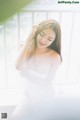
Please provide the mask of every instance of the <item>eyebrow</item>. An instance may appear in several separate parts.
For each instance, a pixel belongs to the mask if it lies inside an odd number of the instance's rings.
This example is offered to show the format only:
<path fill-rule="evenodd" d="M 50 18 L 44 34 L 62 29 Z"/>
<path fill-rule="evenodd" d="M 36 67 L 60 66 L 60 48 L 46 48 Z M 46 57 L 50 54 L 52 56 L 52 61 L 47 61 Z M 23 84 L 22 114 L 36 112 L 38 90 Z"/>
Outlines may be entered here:
<path fill-rule="evenodd" d="M 41 33 L 45 35 L 45 32 L 42 31 Z M 53 37 L 49 37 L 51 39 L 55 39 Z"/>
<path fill-rule="evenodd" d="M 42 31 L 41 32 L 42 34 L 46 34 Z"/>

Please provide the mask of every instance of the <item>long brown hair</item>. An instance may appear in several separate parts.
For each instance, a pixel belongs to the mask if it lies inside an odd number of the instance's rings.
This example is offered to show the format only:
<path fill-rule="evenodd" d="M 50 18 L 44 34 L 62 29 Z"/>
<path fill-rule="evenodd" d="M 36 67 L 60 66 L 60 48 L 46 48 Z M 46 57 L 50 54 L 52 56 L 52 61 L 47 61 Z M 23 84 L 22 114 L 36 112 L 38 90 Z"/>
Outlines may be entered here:
<path fill-rule="evenodd" d="M 32 41 L 33 44 L 32 47 L 33 45 L 32 49 L 34 50 L 30 50 L 33 52 L 30 52 L 30 56 L 31 56 L 35 53 L 37 45 L 37 35 L 42 31 L 45 29 L 50 28 L 54 31 L 56 35 L 55 39 L 49 47 L 48 45 L 48 48 L 54 50 L 61 56 L 61 29 L 59 23 L 57 21 L 50 19 L 52 20 L 46 20 L 42 22 L 39 24 L 36 32 L 33 40 L 32 39 L 33 43 Z"/>

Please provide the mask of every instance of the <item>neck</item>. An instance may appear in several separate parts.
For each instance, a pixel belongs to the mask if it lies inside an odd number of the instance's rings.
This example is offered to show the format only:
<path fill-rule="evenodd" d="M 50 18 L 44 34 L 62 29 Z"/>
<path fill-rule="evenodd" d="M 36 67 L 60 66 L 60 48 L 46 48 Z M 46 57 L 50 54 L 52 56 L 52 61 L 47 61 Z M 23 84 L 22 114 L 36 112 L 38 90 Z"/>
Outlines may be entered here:
<path fill-rule="evenodd" d="M 50 50 L 47 48 L 41 48 L 43 49 L 37 48 L 36 51 L 37 54 L 43 54 L 48 52 Z"/>

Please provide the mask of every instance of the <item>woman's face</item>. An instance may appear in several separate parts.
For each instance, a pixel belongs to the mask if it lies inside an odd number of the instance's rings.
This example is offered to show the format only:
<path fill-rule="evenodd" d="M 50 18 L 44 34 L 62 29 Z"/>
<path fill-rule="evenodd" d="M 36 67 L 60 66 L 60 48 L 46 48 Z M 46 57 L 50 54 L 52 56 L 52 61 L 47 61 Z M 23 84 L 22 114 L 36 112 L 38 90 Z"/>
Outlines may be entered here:
<path fill-rule="evenodd" d="M 48 28 L 43 30 L 38 34 L 37 39 L 37 48 L 46 48 L 51 45 L 54 40 L 55 40 L 55 36 L 56 36 L 54 31 L 50 28 Z"/>

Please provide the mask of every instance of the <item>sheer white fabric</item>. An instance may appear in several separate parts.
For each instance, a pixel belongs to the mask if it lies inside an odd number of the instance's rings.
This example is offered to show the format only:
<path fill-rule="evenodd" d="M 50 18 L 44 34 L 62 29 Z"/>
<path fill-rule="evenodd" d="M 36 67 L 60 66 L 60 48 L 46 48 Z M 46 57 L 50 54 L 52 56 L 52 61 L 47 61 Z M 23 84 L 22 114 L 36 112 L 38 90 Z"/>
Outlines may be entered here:
<path fill-rule="evenodd" d="M 46 60 L 46 62 L 42 60 L 43 61 L 37 61 L 39 62 L 38 64 L 40 65 L 36 66 L 35 65 L 34 61 L 33 63 L 27 60 L 26 61 L 24 65 L 23 66 L 20 71 L 20 75 L 21 75 L 24 81 L 24 85 L 25 89 L 23 99 L 21 103 L 17 106 L 12 115 L 10 119 L 11 120 L 44 120 L 42 119 L 46 117 L 46 114 L 41 115 L 44 108 L 45 110 L 47 109 L 43 107 L 43 102 L 46 102 L 46 100 L 51 100 L 53 98 L 54 94 L 53 86 L 52 81 L 53 80 L 47 80 L 47 77 L 49 73 L 49 70 L 53 67 L 52 65 L 52 61 L 50 59 Z M 41 109 L 41 113 L 39 115 L 39 109 Z M 37 113 L 37 117 L 36 115 Z M 35 68 L 36 67 L 38 68 Z M 43 117 L 40 117 L 41 116 Z"/>

